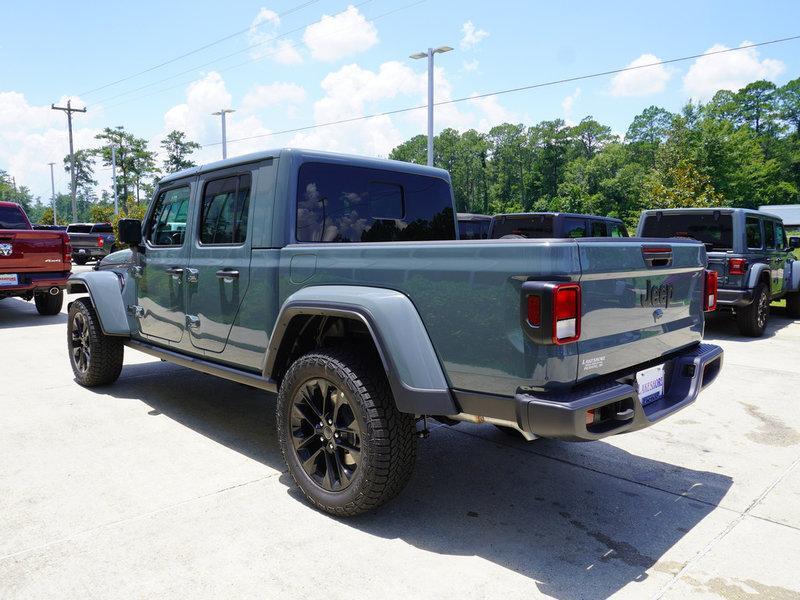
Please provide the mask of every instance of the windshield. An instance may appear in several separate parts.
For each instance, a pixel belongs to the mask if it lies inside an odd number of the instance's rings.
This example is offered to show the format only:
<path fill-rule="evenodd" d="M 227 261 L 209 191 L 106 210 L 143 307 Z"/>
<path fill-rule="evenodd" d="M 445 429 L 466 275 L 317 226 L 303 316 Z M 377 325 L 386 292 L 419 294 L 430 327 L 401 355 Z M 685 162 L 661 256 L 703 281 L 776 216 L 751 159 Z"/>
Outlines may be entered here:
<path fill-rule="evenodd" d="M 655 237 L 660 238 L 681 237 L 694 239 L 704 243 L 709 250 L 731 250 L 733 242 L 733 231 L 732 218 L 731 214 L 711 213 L 685 213 L 683 214 L 662 214 L 660 220 L 656 214 L 646 217 L 642 233 L 643 237 Z"/>
<path fill-rule="evenodd" d="M 535 215 L 534 216 L 512 217 L 499 217 L 494 220 L 491 237 L 494 239 L 499 239 L 507 235 L 516 235 L 528 238 L 553 238 L 553 216 Z"/>
<path fill-rule="evenodd" d="M 73 224 L 68 226 L 67 231 L 69 233 L 90 233 L 92 230 L 92 226 L 90 225 L 77 224 Z"/>
<path fill-rule="evenodd" d="M 24 215 L 21 209 L 15 206 L 0 206 L 0 229 L 11 230 L 26 230 L 31 228 Z"/>

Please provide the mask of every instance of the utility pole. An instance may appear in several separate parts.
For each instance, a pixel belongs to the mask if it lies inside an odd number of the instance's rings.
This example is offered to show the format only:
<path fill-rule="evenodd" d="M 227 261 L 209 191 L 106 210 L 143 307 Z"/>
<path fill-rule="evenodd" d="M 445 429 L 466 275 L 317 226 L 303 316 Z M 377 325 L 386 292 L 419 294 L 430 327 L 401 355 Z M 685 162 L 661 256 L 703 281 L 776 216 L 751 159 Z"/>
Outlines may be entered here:
<path fill-rule="evenodd" d="M 53 110 L 60 110 L 66 112 L 68 121 L 70 160 L 71 184 L 71 196 L 72 218 L 73 223 L 77 221 L 76 181 L 76 177 L 74 159 L 73 134 L 72 121 L 72 112 L 78 112 L 85 113 L 87 108 L 79 109 L 71 108 L 71 100 L 67 100 L 67 107 L 59 107 L 54 104 L 50 104 Z"/>
<path fill-rule="evenodd" d="M 115 216 L 119 214 L 118 197 L 117 183 L 116 174 L 116 153 L 117 147 L 116 143 L 111 145 L 112 161 L 112 176 L 114 195 L 114 212 Z"/>
<path fill-rule="evenodd" d="M 53 225 L 57 225 L 56 210 L 56 199 L 54 183 L 54 161 L 49 163 L 51 174 L 51 179 L 52 199 L 53 221 Z"/>
<path fill-rule="evenodd" d="M 212 116 L 221 116 L 222 143 L 222 157 L 223 159 L 227 158 L 227 149 L 226 126 L 226 114 L 235 112 L 235 109 L 220 109 L 222 110 L 212 113 Z"/>
<path fill-rule="evenodd" d="M 428 166 L 433 166 L 434 159 L 433 138 L 434 136 L 433 131 L 434 117 L 433 113 L 434 107 L 434 55 L 451 51 L 454 49 L 448 46 L 442 46 L 437 48 L 428 48 L 426 52 L 420 52 L 410 55 L 410 58 L 415 59 L 427 58 L 428 82 L 428 106 L 427 125 L 428 129 L 427 150 L 427 162 Z"/>

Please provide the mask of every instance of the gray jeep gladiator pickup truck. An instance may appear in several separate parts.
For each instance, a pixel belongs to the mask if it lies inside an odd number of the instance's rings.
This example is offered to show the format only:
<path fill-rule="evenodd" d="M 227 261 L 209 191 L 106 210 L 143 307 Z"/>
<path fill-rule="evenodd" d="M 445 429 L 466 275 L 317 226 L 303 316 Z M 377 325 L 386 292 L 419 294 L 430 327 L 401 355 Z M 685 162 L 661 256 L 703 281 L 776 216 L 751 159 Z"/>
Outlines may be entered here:
<path fill-rule="evenodd" d="M 722 310 L 735 312 L 739 329 L 743 335 L 758 337 L 764 334 L 768 320 L 771 302 L 785 297 L 788 315 L 800 318 L 800 262 L 795 258 L 793 250 L 800 246 L 800 238 L 793 237 L 789 240 L 780 217 L 764 212 L 738 208 L 678 209 L 644 211 L 640 217 L 638 236 L 663 238 L 676 236 L 695 239 L 705 244 L 708 258 L 708 268 L 718 273 L 719 287 L 718 306 Z"/>
<path fill-rule="evenodd" d="M 692 240 L 576 239 L 459 240 L 448 172 L 407 163 L 294 150 L 250 154 L 183 171 L 160 180 L 144 221 L 120 220 L 119 243 L 131 247 L 103 259 L 97 270 L 74 275 L 69 281 L 71 293 L 89 293 L 69 305 L 67 349 L 76 380 L 86 387 L 113 383 L 121 372 L 124 346 L 206 373 L 277 393 L 278 440 L 292 477 L 313 505 L 336 515 L 354 515 L 381 505 L 400 491 L 412 474 L 419 428 L 429 416 L 452 426 L 461 420 L 510 427 L 530 440 L 537 436 L 587 441 L 645 428 L 693 402 L 721 371 L 722 349 L 702 343 L 704 312 L 716 306 L 716 273 L 706 272 L 704 245 Z"/>

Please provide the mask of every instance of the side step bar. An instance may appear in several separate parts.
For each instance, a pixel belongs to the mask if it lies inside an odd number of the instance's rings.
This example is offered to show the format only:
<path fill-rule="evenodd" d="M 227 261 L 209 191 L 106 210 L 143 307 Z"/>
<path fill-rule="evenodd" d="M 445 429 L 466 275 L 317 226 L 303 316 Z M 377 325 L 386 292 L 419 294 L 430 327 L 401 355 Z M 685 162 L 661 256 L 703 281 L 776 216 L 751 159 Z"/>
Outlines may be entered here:
<path fill-rule="evenodd" d="M 210 362 L 196 357 L 191 357 L 168 350 L 150 345 L 136 340 L 128 340 L 124 344 L 131 348 L 172 363 L 191 369 L 270 392 L 277 392 L 277 385 L 274 380 L 255 374 Z"/>

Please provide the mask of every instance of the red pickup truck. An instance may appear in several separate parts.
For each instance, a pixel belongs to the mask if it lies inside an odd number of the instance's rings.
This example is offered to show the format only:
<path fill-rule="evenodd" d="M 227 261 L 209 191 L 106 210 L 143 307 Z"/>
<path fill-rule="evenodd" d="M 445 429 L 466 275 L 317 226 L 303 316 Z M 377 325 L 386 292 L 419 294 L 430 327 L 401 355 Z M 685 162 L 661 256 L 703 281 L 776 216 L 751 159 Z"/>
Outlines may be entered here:
<path fill-rule="evenodd" d="M 61 231 L 34 230 L 23 209 L 17 204 L 6 202 L 0 202 L 0 299 L 8 297 L 20 297 L 28 301 L 34 299 L 38 312 L 42 315 L 54 315 L 60 312 L 63 302 L 64 291 L 71 269 L 71 248 L 67 234 Z"/>

